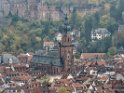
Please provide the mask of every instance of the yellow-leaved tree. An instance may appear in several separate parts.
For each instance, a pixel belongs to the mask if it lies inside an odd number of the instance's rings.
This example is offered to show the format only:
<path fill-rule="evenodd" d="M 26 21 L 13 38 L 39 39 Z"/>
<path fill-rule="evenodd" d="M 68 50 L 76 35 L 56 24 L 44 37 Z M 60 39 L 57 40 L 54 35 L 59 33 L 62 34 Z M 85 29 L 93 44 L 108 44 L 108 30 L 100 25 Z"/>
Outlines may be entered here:
<path fill-rule="evenodd" d="M 58 90 L 58 93 L 71 93 L 66 89 L 68 88 L 62 87 L 61 86 Z"/>

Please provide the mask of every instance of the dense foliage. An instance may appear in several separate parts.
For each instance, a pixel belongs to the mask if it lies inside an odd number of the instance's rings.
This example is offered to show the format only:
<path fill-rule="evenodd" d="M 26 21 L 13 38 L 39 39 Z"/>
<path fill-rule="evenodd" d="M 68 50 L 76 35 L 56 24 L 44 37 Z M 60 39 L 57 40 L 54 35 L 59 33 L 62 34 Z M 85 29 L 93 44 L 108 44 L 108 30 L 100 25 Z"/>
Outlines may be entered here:
<path fill-rule="evenodd" d="M 101 0 L 102 2 L 97 2 L 100 1 L 100 0 L 96 0 L 96 3 L 92 3 L 88 4 L 88 2 L 86 5 L 91 7 L 95 7 L 99 9 L 99 11 L 93 14 L 88 14 L 82 17 L 76 12 L 76 7 L 74 6 L 76 2 L 74 3 L 75 0 L 70 1 L 72 2 L 66 2 L 65 5 L 70 5 L 75 8 L 74 9 L 70 17 L 69 16 L 69 21 L 71 26 L 71 30 L 76 29 L 78 29 L 81 33 L 81 38 L 77 40 L 80 44 L 78 48 L 78 52 L 82 52 L 82 48 L 84 52 L 107 52 L 109 48 L 110 53 L 108 54 L 113 54 L 113 50 L 112 52 L 113 49 L 115 54 L 115 47 L 117 48 L 120 46 L 124 46 L 124 41 L 123 43 L 124 37 L 124 33 L 119 33 L 117 32 L 118 28 L 118 25 L 123 24 L 124 22 L 122 18 L 122 13 L 124 10 L 124 0 Z M 17 17 L 19 16 L 14 15 L 12 16 L 11 14 L 4 18 L 2 23 L 0 25 L 0 52 L 21 52 L 34 51 L 38 49 L 42 48 L 43 44 L 43 40 L 47 39 L 51 40 L 55 40 L 55 33 L 57 32 L 61 32 L 63 31 L 62 26 L 63 23 L 62 20 L 58 21 L 53 21 L 50 19 L 49 19 L 46 21 L 31 21 L 25 20 L 22 18 Z M 112 35 L 102 40 L 97 40 L 99 41 L 93 42 L 91 40 L 91 30 L 93 29 L 100 28 L 98 27 L 103 27 L 108 29 L 111 33 Z M 56 3 L 50 2 L 54 5 L 55 4 L 59 6 L 59 7 L 63 5 L 62 4 L 56 0 Z M 47 0 L 49 3 L 50 4 L 49 0 Z M 73 3 L 72 5 L 69 3 Z M 113 48 L 114 46 L 114 50 Z"/>
<path fill-rule="evenodd" d="M 32 51 L 42 48 L 43 40 L 46 39 L 54 40 L 55 33 L 58 31 L 61 26 L 61 22 L 56 22 L 48 21 L 42 22 L 44 21 L 38 21 L 30 22 L 26 20 L 21 20 L 23 19 L 17 18 L 19 19 L 15 21 L 15 16 L 13 16 L 11 20 L 12 20 L 10 24 L 7 26 L 1 27 L 0 32 L 1 33 L 0 36 L 1 43 L 0 44 L 0 51 L 2 52 L 6 51 L 4 52 L 10 52 L 21 51 L 19 52 L 28 51 Z M 10 19 L 9 17 L 8 19 Z"/>

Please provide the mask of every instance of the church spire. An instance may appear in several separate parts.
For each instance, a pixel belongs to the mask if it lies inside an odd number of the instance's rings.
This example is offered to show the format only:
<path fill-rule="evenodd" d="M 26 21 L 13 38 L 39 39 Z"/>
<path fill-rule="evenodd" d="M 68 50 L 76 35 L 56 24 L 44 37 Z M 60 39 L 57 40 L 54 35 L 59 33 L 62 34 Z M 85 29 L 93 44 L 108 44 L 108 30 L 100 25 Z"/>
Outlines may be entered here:
<path fill-rule="evenodd" d="M 60 57 L 61 61 L 63 64 L 63 71 L 66 71 L 67 74 L 69 70 L 70 72 L 73 65 L 73 46 L 71 36 L 68 32 L 70 29 L 69 23 L 68 20 L 67 14 L 65 14 L 64 23 L 64 27 L 63 31 L 64 29 L 63 33 L 64 32 L 62 37 L 62 41 L 61 39 L 59 50 L 60 50 Z"/>
<path fill-rule="evenodd" d="M 64 33 L 67 34 L 70 29 L 70 26 L 69 25 L 67 13 L 65 14 L 64 25 Z"/>

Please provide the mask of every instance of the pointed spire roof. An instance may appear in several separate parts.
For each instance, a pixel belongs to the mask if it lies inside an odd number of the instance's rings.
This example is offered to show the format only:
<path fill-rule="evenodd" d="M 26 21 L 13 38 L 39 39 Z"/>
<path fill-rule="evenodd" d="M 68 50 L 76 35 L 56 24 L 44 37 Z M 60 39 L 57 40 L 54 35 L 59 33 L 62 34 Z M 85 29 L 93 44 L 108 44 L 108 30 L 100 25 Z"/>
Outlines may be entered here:
<path fill-rule="evenodd" d="M 68 16 L 66 12 L 64 22 L 64 33 L 67 34 L 70 29 L 69 23 L 68 20 Z"/>

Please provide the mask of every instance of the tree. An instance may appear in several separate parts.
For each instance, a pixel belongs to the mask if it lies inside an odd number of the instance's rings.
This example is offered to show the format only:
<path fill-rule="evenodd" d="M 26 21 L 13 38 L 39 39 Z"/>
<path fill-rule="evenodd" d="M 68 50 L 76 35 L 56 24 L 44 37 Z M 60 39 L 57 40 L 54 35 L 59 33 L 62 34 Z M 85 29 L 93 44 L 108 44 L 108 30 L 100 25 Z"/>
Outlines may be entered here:
<path fill-rule="evenodd" d="M 117 1 L 112 3 L 110 9 L 110 13 L 111 17 L 116 18 L 114 19 L 118 22 L 121 22 L 122 20 L 122 13 L 124 10 L 124 0 L 119 0 Z"/>
<path fill-rule="evenodd" d="M 124 46 L 124 30 L 120 31 L 117 33 L 117 39 L 116 37 L 118 45 L 120 46 Z"/>
<path fill-rule="evenodd" d="M 61 87 L 58 89 L 58 93 L 69 93 L 69 92 L 65 87 Z"/>
<path fill-rule="evenodd" d="M 117 18 L 121 21 L 122 19 L 122 13 L 124 10 L 124 0 L 119 0 L 118 12 L 116 13 L 118 14 Z"/>
<path fill-rule="evenodd" d="M 70 22 L 72 29 L 75 28 L 79 28 L 81 24 L 82 21 L 80 15 L 79 17 L 76 11 L 76 8 L 74 8 L 72 14 L 71 15 Z"/>
<path fill-rule="evenodd" d="M 4 52 L 5 47 L 1 42 L 0 45 L 0 53 Z"/>
<path fill-rule="evenodd" d="M 104 14 L 109 15 L 110 13 L 110 4 L 109 3 L 105 3 L 104 6 Z"/>
<path fill-rule="evenodd" d="M 76 52 L 78 53 L 75 53 L 74 57 L 75 55 L 75 58 L 79 59 L 80 57 L 80 52 Z"/>
<path fill-rule="evenodd" d="M 115 32 L 116 31 L 118 30 L 118 24 L 115 20 L 114 18 L 110 18 L 110 20 L 107 26 L 108 31 L 113 35 Z"/>
<path fill-rule="evenodd" d="M 92 19 L 93 21 L 92 25 L 93 23 L 93 29 L 97 28 L 99 25 L 100 20 L 100 16 L 98 12 L 97 11 L 95 14 L 94 13 Z"/>
<path fill-rule="evenodd" d="M 86 41 L 87 43 L 91 40 L 91 36 L 92 24 L 92 17 L 91 16 L 87 16 L 85 20 L 84 26 L 85 34 Z"/>
<path fill-rule="evenodd" d="M 110 47 L 108 50 L 107 54 L 110 55 L 115 55 L 117 52 L 117 48 L 115 47 Z"/>
<path fill-rule="evenodd" d="M 110 16 L 108 15 L 103 15 L 102 17 L 101 15 L 100 22 L 100 26 L 103 27 L 107 27 L 108 23 L 109 25 L 110 20 Z"/>

